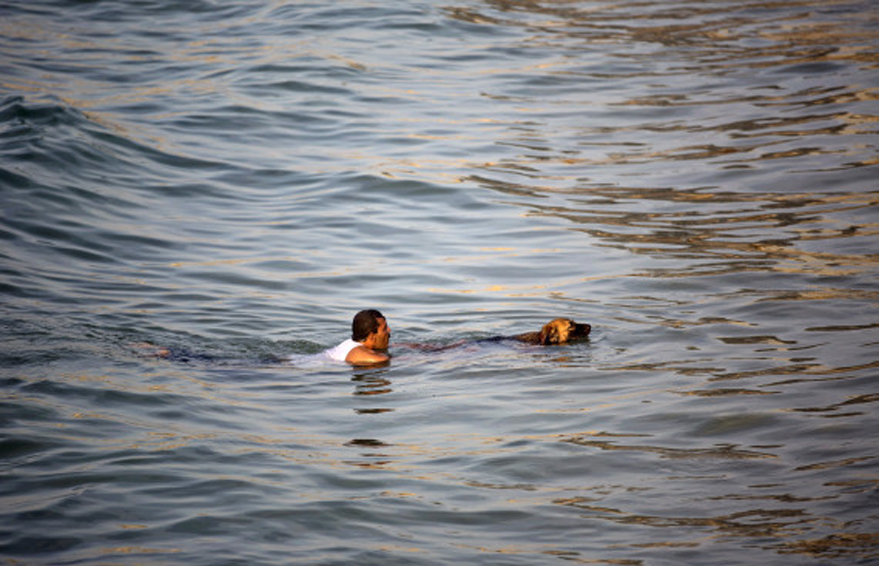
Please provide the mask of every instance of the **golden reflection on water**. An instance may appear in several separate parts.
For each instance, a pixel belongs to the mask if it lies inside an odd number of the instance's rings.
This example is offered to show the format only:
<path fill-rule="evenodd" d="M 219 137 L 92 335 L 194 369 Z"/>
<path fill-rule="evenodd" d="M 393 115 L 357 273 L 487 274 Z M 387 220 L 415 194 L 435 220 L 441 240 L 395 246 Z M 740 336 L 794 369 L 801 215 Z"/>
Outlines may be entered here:
<path fill-rule="evenodd" d="M 879 292 L 826 281 L 768 290 L 748 289 L 747 273 L 845 277 L 870 276 L 879 260 L 865 242 L 879 234 L 879 221 L 864 212 L 879 205 L 877 192 L 754 189 L 748 176 L 733 189 L 726 186 L 723 174 L 748 174 L 776 166 L 783 172 L 767 174 L 775 180 L 789 173 L 857 170 L 879 163 L 872 139 L 879 116 L 861 104 L 879 101 L 876 88 L 854 84 L 782 88 L 808 72 L 784 67 L 853 64 L 874 70 L 879 66 L 877 13 L 849 15 L 832 24 L 809 22 L 801 15 L 766 18 L 743 12 L 791 6 L 790 2 L 693 3 L 671 9 L 657 2 L 543 2 L 499 0 L 473 6 L 442 8 L 446 16 L 481 26 L 524 27 L 529 33 L 512 47 L 522 49 L 551 44 L 565 47 L 564 56 L 512 67 L 481 68 L 479 88 L 448 95 L 458 103 L 497 103 L 497 115 L 476 112 L 453 118 L 397 114 L 398 105 L 375 106 L 384 136 L 427 143 L 441 142 L 458 151 L 441 156 L 390 149 L 391 143 L 344 147 L 337 135 L 319 149 L 325 161 L 301 164 L 303 171 L 363 171 L 436 184 L 439 192 L 453 182 L 488 189 L 534 218 L 583 235 L 583 246 L 620 250 L 646 259 L 675 261 L 651 266 L 635 261 L 614 273 L 587 273 L 534 283 L 478 282 L 464 288 L 431 288 L 430 292 L 548 297 L 591 307 L 599 301 L 555 293 L 562 287 L 622 278 L 680 279 L 703 275 L 746 275 L 738 290 L 711 294 L 712 299 L 760 303 L 839 301 L 879 302 Z M 676 448 L 645 434 L 581 431 L 596 421 L 545 435 L 483 432 L 407 436 L 397 429 L 392 441 L 368 430 L 345 434 L 317 428 L 282 428 L 259 435 L 241 434 L 191 420 L 180 426 L 95 410 L 67 411 L 79 426 L 116 423 L 138 431 L 130 437 L 94 440 L 83 434 L 55 439 L 155 454 L 206 444 L 242 456 L 257 451 L 326 475 L 377 471 L 427 483 L 504 491 L 509 507 L 557 507 L 572 510 L 588 521 L 684 530 L 684 540 L 632 541 L 630 548 L 699 548 L 714 540 L 749 539 L 742 543 L 813 558 L 879 558 L 877 533 L 845 533 L 793 540 L 817 527 L 851 528 L 804 505 L 840 496 L 749 490 L 719 495 L 695 494 L 708 500 L 787 504 L 782 510 L 761 508 L 696 515 L 645 513 L 610 498 L 617 492 L 632 494 L 665 491 L 665 485 L 591 485 L 583 478 L 523 481 L 498 473 L 498 479 L 467 477 L 468 471 L 432 465 L 443 459 L 458 459 L 471 467 L 520 453 L 517 444 L 542 443 L 605 456 L 621 454 L 693 466 L 782 460 L 783 444 L 696 443 L 695 447 Z M 790 352 L 815 347 L 771 330 L 756 329 L 754 335 L 712 334 L 710 339 L 748 351 L 750 365 L 737 366 L 728 360 L 679 359 L 596 363 L 588 369 L 603 373 L 645 372 L 701 377 L 706 385 L 768 377 L 773 381 L 712 389 L 691 382 L 683 389 L 662 388 L 532 409 L 535 414 L 567 417 L 628 409 L 663 392 L 694 400 L 779 397 L 785 385 L 801 382 L 833 382 L 879 368 L 879 362 L 830 362 Z M 273 35 L 256 50 L 229 42 L 186 41 L 165 58 L 209 70 L 317 57 L 362 74 L 406 70 L 412 78 L 412 89 L 360 83 L 352 96 L 402 100 L 432 106 L 440 97 L 414 83 L 443 73 L 357 58 L 330 40 L 314 46 Z M 218 93 L 253 110 L 282 111 L 293 95 L 280 101 L 239 93 L 218 74 L 204 73 L 199 81 L 166 78 L 117 91 L 88 80 L 31 82 L 12 78 L 1 79 L 8 91 L 39 93 L 48 85 L 66 103 L 80 109 L 153 102 L 181 92 L 201 96 Z M 111 375 L 63 375 L 102 391 L 119 390 L 147 395 L 186 394 L 217 407 L 265 411 L 260 394 L 200 379 L 188 370 L 160 372 L 173 380 L 160 386 L 117 383 Z M 723 324 L 740 331 L 761 325 L 746 315 L 710 313 L 683 321 L 673 313 L 639 318 L 638 307 L 651 303 L 680 310 L 695 299 L 655 298 L 640 290 L 608 300 L 618 322 L 676 330 Z M 344 415 L 360 420 L 397 416 L 396 387 L 385 372 L 368 372 L 352 378 L 353 406 Z M 513 73 L 530 78 L 595 81 L 646 80 L 655 86 L 590 96 L 574 91 L 522 93 L 508 89 L 502 77 Z M 575 245 L 532 248 L 477 244 L 457 254 L 426 261 L 444 266 L 471 265 L 528 256 L 579 256 Z M 879 399 L 873 392 L 831 401 L 810 399 L 773 410 L 813 421 L 868 414 Z M 775 85 L 681 92 L 674 83 L 695 72 L 723 77 L 743 69 L 784 71 Z M 45 29 L 0 23 L 0 35 L 65 45 L 71 52 L 107 48 Z M 483 553 L 510 554 L 538 552 L 578 563 L 643 564 L 642 560 L 594 560 L 578 553 L 524 544 L 471 547 Z M 772 415 L 739 413 L 706 419 L 695 435 L 708 436 L 753 428 Z M 797 473 L 847 469 L 875 461 L 875 456 L 833 457 L 790 466 Z M 239 270 L 250 262 L 292 261 L 290 257 L 172 262 L 168 268 L 223 267 Z M 578 56 L 607 43 L 622 47 L 613 64 L 590 68 Z M 315 500 L 374 499 L 374 492 L 329 488 L 300 495 Z M 128 137 L 153 136 L 151 144 L 186 154 L 185 142 L 141 127 L 128 129 Z M 805 332 L 870 332 L 877 324 L 834 321 L 812 324 Z M 875 478 L 863 477 L 822 484 L 870 495 L 878 487 Z M 139 120 L 172 123 L 192 110 L 164 110 Z M 677 56 L 637 70 L 625 63 L 654 60 L 656 45 Z M 430 492 L 382 491 L 380 497 L 427 500 Z M 128 121 L 121 113 L 95 111 L 94 120 L 106 125 Z M 106 554 L 177 552 L 133 547 L 105 548 Z M 796 7 L 816 11 L 845 2 L 803 0 Z M 470 155 L 467 146 L 486 136 L 486 154 Z M 298 273 L 298 277 L 334 278 L 347 271 Z M 710 168 L 703 181 L 690 180 L 690 168 Z M 241 482 L 276 483 L 264 474 L 240 478 Z M 145 62 L 134 50 L 121 58 L 130 66 Z M 653 180 L 667 169 L 680 170 L 678 179 Z M 10 400 L 41 405 L 37 396 Z M 560 355 L 551 361 L 559 368 L 571 359 Z M 415 545 L 394 550 L 421 552 Z M 52 59 L 47 50 L 31 53 Z"/>
<path fill-rule="evenodd" d="M 767 539 L 763 544 L 764 548 L 774 550 L 782 554 L 802 554 L 817 558 L 848 557 L 852 559 L 866 559 L 879 557 L 879 533 L 840 533 L 814 539 L 790 540 L 820 523 L 830 523 L 829 519 L 815 516 L 805 509 L 788 508 L 782 509 L 755 509 L 711 517 L 669 517 L 632 513 L 623 509 L 597 505 L 594 498 L 580 496 L 556 499 L 553 503 L 578 509 L 584 512 L 584 517 L 622 524 L 634 524 L 660 528 L 674 527 L 707 528 L 717 532 L 713 536 L 696 538 L 689 542 L 683 541 L 635 544 L 631 547 L 641 548 L 657 546 L 687 546 L 698 547 L 718 538 L 752 538 Z M 832 498 L 822 497 L 797 497 L 783 494 L 762 496 L 745 496 L 744 500 L 765 500 L 791 503 L 819 501 Z M 719 499 L 741 499 L 734 496 L 724 496 Z"/>
<path fill-rule="evenodd" d="M 633 253 L 659 257 L 700 258 L 717 259 L 718 263 L 699 266 L 697 272 L 703 275 L 747 271 L 775 271 L 785 273 L 807 273 L 831 276 L 852 275 L 876 269 L 879 264 L 879 255 L 845 254 L 803 250 L 796 243 L 874 236 L 879 233 L 879 223 L 843 224 L 834 216 L 879 205 L 879 196 L 866 194 L 832 195 L 748 194 L 742 194 L 707 190 L 685 190 L 600 187 L 566 193 L 573 199 L 574 194 L 587 198 L 576 201 L 579 206 L 544 205 L 533 201 L 526 205 L 534 215 L 559 217 L 584 227 L 578 229 L 607 245 L 617 246 Z M 652 269 L 649 273 L 651 277 L 687 277 L 693 275 L 694 267 L 688 264 L 685 268 Z M 518 189 L 492 183 L 492 189 L 515 193 Z M 761 228 L 771 234 L 771 240 L 759 232 Z M 670 210 L 650 211 L 660 205 Z M 729 208 L 729 203 L 737 203 L 738 210 Z M 865 293 L 846 289 L 846 293 Z M 628 210 L 620 210 L 620 205 L 627 205 Z M 724 206 L 714 211 L 711 205 Z"/>
<path fill-rule="evenodd" d="M 802 527 L 818 521 L 803 509 L 760 509 L 750 510 L 712 517 L 681 517 L 661 516 L 631 513 L 621 509 L 596 505 L 592 499 L 587 497 L 574 497 L 554 500 L 555 504 L 573 507 L 585 512 L 588 517 L 623 524 L 636 524 L 654 527 L 683 527 L 692 528 L 706 527 L 718 531 L 717 537 L 761 538 L 766 537 L 781 539 L 802 532 Z"/>
<path fill-rule="evenodd" d="M 357 383 L 354 395 L 367 396 L 388 394 L 393 392 L 391 380 L 375 375 L 368 375 L 366 376 L 359 376 L 352 379 Z"/>
<path fill-rule="evenodd" d="M 777 551 L 783 554 L 800 554 L 815 558 L 832 559 L 842 557 L 867 560 L 879 558 L 879 533 L 838 533 L 823 537 L 804 540 L 784 542 L 780 544 Z"/>
<path fill-rule="evenodd" d="M 775 454 L 750 450 L 741 449 L 734 445 L 727 444 L 717 445 L 707 448 L 683 449 L 644 445 L 627 445 L 609 441 L 597 440 L 591 440 L 580 437 L 574 437 L 566 440 L 572 444 L 609 451 L 631 451 L 657 454 L 664 458 L 688 459 L 714 458 L 735 460 L 748 459 L 757 459 L 776 458 Z"/>

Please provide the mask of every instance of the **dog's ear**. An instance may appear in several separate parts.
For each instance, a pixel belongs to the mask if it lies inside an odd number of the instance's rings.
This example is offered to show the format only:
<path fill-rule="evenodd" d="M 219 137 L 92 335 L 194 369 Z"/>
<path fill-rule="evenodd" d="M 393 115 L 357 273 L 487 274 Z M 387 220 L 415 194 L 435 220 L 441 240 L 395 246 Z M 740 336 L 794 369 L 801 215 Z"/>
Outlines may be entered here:
<path fill-rule="evenodd" d="M 559 342 L 559 336 L 558 329 L 555 324 L 551 323 L 547 323 L 541 330 L 539 334 L 540 343 L 543 345 L 550 345 Z"/>

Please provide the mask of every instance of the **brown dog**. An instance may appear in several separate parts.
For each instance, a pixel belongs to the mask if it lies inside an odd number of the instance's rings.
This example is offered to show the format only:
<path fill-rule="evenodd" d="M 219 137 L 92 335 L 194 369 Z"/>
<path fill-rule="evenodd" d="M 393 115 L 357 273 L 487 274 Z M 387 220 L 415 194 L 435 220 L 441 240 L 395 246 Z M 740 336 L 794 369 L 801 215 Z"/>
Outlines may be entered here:
<path fill-rule="evenodd" d="M 513 340 L 533 345 L 542 345 L 546 346 L 566 344 L 575 340 L 587 338 L 591 331 L 591 325 L 583 323 L 578 323 L 566 318 L 559 318 L 551 321 L 543 326 L 540 331 L 513 335 L 497 336 L 473 340 L 462 340 L 450 344 L 436 345 L 412 343 L 400 344 L 403 348 L 412 348 L 427 352 L 437 352 L 457 348 L 469 344 L 492 343 Z"/>
<path fill-rule="evenodd" d="M 537 345 L 552 345 L 565 344 L 571 341 L 588 337 L 591 330 L 591 325 L 584 323 L 576 323 L 575 321 L 565 318 L 557 318 L 547 323 L 537 332 L 529 332 L 513 336 L 509 338 L 530 344 Z"/>

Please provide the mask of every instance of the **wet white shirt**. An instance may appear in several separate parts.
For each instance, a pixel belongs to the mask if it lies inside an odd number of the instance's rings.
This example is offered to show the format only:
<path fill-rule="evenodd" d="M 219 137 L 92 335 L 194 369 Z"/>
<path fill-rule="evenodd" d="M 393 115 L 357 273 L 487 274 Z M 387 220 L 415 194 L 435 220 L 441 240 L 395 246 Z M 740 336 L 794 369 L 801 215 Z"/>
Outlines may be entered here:
<path fill-rule="evenodd" d="M 349 338 L 340 344 L 323 352 L 323 355 L 337 361 L 346 361 L 347 355 L 355 348 L 362 345 L 361 343 Z"/>

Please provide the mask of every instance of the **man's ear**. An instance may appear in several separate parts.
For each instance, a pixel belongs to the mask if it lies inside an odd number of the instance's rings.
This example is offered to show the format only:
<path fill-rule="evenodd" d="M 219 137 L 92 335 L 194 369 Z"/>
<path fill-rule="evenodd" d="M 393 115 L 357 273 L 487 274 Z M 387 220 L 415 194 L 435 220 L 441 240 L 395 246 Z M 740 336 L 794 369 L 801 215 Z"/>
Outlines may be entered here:
<path fill-rule="evenodd" d="M 375 332 L 368 334 L 368 336 L 360 343 L 370 349 L 373 349 L 373 346 L 376 334 Z"/>

